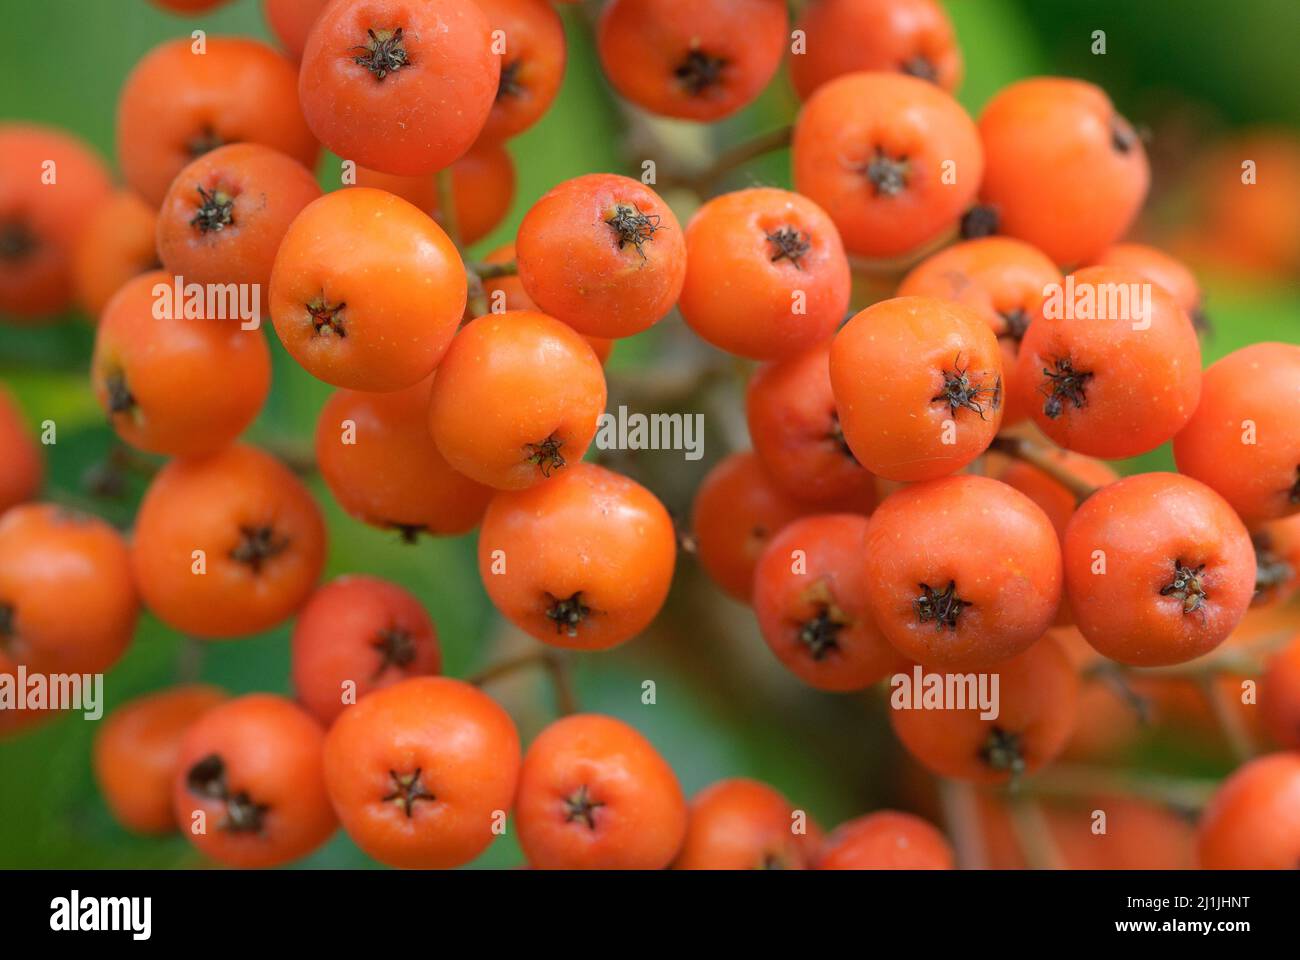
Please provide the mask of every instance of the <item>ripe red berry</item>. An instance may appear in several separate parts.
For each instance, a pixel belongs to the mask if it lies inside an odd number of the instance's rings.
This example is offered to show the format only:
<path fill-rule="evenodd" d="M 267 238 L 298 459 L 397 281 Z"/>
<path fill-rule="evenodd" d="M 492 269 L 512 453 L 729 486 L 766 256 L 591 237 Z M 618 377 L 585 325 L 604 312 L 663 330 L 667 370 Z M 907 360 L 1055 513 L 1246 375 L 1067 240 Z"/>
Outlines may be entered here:
<path fill-rule="evenodd" d="M 950 20 L 937 0 L 816 0 L 803 6 L 796 28 L 805 35 L 806 51 L 789 57 L 790 77 L 800 97 L 806 100 L 820 86 L 844 74 L 862 71 L 900 72 L 935 83 L 947 91 L 954 91 L 962 78 L 963 61 Z"/>
<path fill-rule="evenodd" d="M 935 85 L 901 74 L 851 73 L 822 85 L 804 104 L 795 126 L 792 155 L 794 187 L 828 212 L 838 228 L 847 251 L 866 257 L 892 257 L 910 253 L 952 230 L 978 190 L 983 169 L 982 151 L 974 123 L 954 99 Z"/>
<path fill-rule="evenodd" d="M 698 870 L 805 869 L 812 867 L 821 839 L 820 832 L 804 812 L 796 811 L 782 794 L 767 784 L 743 777 L 718 781 L 701 791 L 690 801 L 686 834 L 680 852 L 673 864 L 673 869 Z"/>
<path fill-rule="evenodd" d="M 297 99 L 293 64 L 265 44 L 245 38 L 207 37 L 201 49 L 189 36 L 159 45 L 138 62 L 126 80 L 118 102 L 116 130 L 119 160 L 126 182 L 152 205 L 160 204 L 177 174 L 198 156 L 225 144 L 240 142 L 262 144 L 290 157 L 312 170 L 320 148 L 304 120 Z"/>
<path fill-rule="evenodd" d="M 1217 491 L 1248 524 L 1271 520 L 1300 511 L 1300 345 L 1282 343 L 1259 343 L 1239 349 L 1211 365 L 1204 373 L 1199 407 L 1174 439 L 1174 454 L 1179 471 L 1202 481 Z"/>
<path fill-rule="evenodd" d="M 103 163 L 84 143 L 59 131 L 36 125 L 0 123 L 0 316 L 7 320 L 36 320 L 54 315 L 66 308 L 73 298 L 73 249 L 87 217 L 109 196 L 110 180 Z"/>
<path fill-rule="evenodd" d="M 270 308 L 277 333 L 288 351 L 312 374 L 332 385 L 361 390 L 390 391 L 410 386 L 426 378 L 443 358 L 463 314 L 467 295 L 465 270 L 453 243 L 429 216 L 400 198 L 381 190 L 357 187 L 325 195 L 307 206 L 292 223 L 278 251 L 271 279 Z"/>
<path fill-rule="evenodd" d="M 1201 868 L 1215 870 L 1258 869 L 1293 869 L 1300 860 L 1300 753 L 1284 752 L 1260 757 L 1244 765 L 1224 782 L 1202 815 L 1198 837 L 1199 859 Z"/>
<path fill-rule="evenodd" d="M 1143 667 L 1182 663 L 1209 652 L 1226 638 L 1246 614 L 1255 588 L 1255 557 L 1246 528 L 1219 495 L 1193 479 L 1175 474 L 1156 473 L 1132 476 L 1106 486 L 1083 502 L 1068 525 L 1064 542 L 1066 590 L 1076 624 L 1092 647 L 1111 659 Z"/>
<path fill-rule="evenodd" d="M 670 516 L 656 497 L 634 481 L 593 464 L 574 463 L 552 479 L 528 489 L 497 494 L 487 509 L 478 543 L 479 571 L 491 601 L 511 622 L 538 639 L 556 646 L 596 651 L 613 647 L 635 636 L 651 622 L 664 603 L 675 565 L 676 541 Z"/>
<path fill-rule="evenodd" d="M 988 668 L 1021 653 L 1041 637 L 1054 620 L 1061 595 L 1061 550 L 1050 520 L 1030 499 L 1005 484 L 981 476 L 961 475 L 905 487 L 886 498 L 871 517 L 863 548 L 868 600 L 877 625 L 892 645 L 912 660 L 940 669 L 964 671 Z"/>
<path fill-rule="evenodd" d="M 24 421 L 21 409 L 9 391 L 0 384 L 0 458 L 6 465 L 4 471 L 0 472 L 0 516 L 11 507 L 35 497 L 43 484 L 45 469 L 41 450 Z"/>
<path fill-rule="evenodd" d="M 1107 248 L 1093 260 L 1092 265 L 1118 267 L 1133 271 L 1166 290 L 1178 303 L 1198 330 L 1205 331 L 1207 322 L 1202 310 L 1202 295 L 1196 276 L 1188 266 L 1164 251 L 1148 245 L 1133 243 L 1117 243 Z"/>
<path fill-rule="evenodd" d="M 519 841 L 531 866 L 542 869 L 663 869 L 676 857 L 686 832 L 687 812 L 681 788 L 671 768 L 644 737 L 627 724 L 608 716 L 590 714 L 565 717 L 540 732 L 525 754 L 515 803 Z"/>
<path fill-rule="evenodd" d="M 1129 271 L 1110 267 L 1089 267 L 1072 274 L 1058 299 L 1049 298 L 1034 318 L 1022 342 L 1013 381 L 1037 426 L 1062 447 L 1092 456 L 1117 459 L 1146 453 L 1173 437 L 1193 416 L 1201 391 L 1201 355 L 1196 333 L 1183 310 L 1164 289 Z"/>
<path fill-rule="evenodd" d="M 757 188 L 725 194 L 709 201 L 693 216 L 686 229 L 687 269 L 679 305 L 683 318 L 699 336 L 725 351 L 756 359 L 779 359 L 828 339 L 842 321 L 849 302 L 851 279 L 848 263 L 832 219 L 814 203 L 797 194 L 771 188 Z"/>
<path fill-rule="evenodd" d="M 416 677 L 370 694 L 336 720 L 325 745 L 325 773 L 329 795 L 348 835 L 369 855 L 383 863 L 400 868 L 453 868 L 473 860 L 504 830 L 520 769 L 520 744 L 513 720 L 497 703 L 472 685 L 448 678 Z"/>
<path fill-rule="evenodd" d="M 671 210 L 654 191 L 635 180 L 611 174 L 590 174 L 563 182 L 546 193 L 524 216 L 516 240 L 519 277 L 526 291 L 542 311 L 563 321 L 584 335 L 613 338 L 626 337 L 651 327 L 671 310 L 681 292 L 686 269 L 686 250 L 683 234 Z"/>
<path fill-rule="evenodd" d="M 504 50 L 501 54 L 500 80 L 493 105 L 482 134 L 485 139 L 497 141 L 518 135 L 532 126 L 544 115 L 559 91 L 564 75 L 567 53 L 563 23 L 554 8 L 543 0 L 477 0 L 493 29 L 503 34 Z"/>
<path fill-rule="evenodd" d="M 479 524 L 493 491 L 454 470 L 440 453 L 428 431 L 427 420 L 431 383 L 426 380 L 402 390 L 384 393 L 342 390 L 335 392 L 323 406 L 316 426 L 315 453 L 322 477 L 339 504 L 356 519 L 381 528 L 398 530 L 407 541 L 413 541 L 422 533 L 440 536 L 463 534 Z"/>
<path fill-rule="evenodd" d="M 788 358 L 759 368 L 751 378 L 746 395 L 746 412 L 751 442 L 768 478 L 788 496 L 829 510 L 848 509 L 865 513 L 874 505 L 876 478 L 861 466 L 845 442 L 835 403 L 830 378 L 830 340 Z"/>
<path fill-rule="evenodd" d="M 999 232 L 1031 243 L 1061 265 L 1085 264 L 1126 233 L 1146 196 L 1150 175 L 1146 154 L 1136 130 L 1116 111 L 1104 91 L 1089 83 L 1071 79 L 1040 77 L 1018 81 L 1004 88 L 987 103 L 978 121 L 986 166 L 979 190 L 981 203 L 995 208 Z"/>
<path fill-rule="evenodd" d="M 103 309 L 112 297 L 126 282 L 142 273 L 161 267 L 156 241 L 157 211 L 132 191 L 123 188 L 100 202 L 92 209 L 78 233 L 73 251 L 72 274 L 78 303 L 93 323 L 97 323 Z"/>
<path fill-rule="evenodd" d="M 821 870 L 913 870 L 954 869 L 955 856 L 951 846 L 941 832 L 924 820 L 910 814 L 886 810 L 859 817 L 840 826 L 827 837 L 822 853 L 816 865 Z"/>
<path fill-rule="evenodd" d="M 1040 468 L 1022 460 L 1009 459 L 990 474 L 1025 495 L 1044 511 L 1062 541 L 1069 521 L 1076 511 L 1079 504 L 1077 494 Z M 1086 483 L 1099 488 L 1119 480 L 1119 474 L 1105 462 L 1057 448 L 1045 448 L 1044 456 L 1065 472 Z"/>
<path fill-rule="evenodd" d="M 1016 361 L 1022 339 L 1049 288 L 1064 281 L 1061 272 L 1045 255 L 1028 244 L 1007 237 L 987 237 L 953 245 L 925 259 L 905 276 L 898 288 L 898 296 L 921 296 L 955 300 L 975 310 L 993 330 L 1001 347 L 1004 373 L 1004 428 L 1021 420 L 1027 415 L 1026 403 L 1016 381 Z"/>
<path fill-rule="evenodd" d="M 271 386 L 271 354 L 261 329 L 245 329 L 239 319 L 201 315 L 193 316 L 179 301 L 166 308 L 167 301 L 173 300 L 174 276 L 154 270 L 129 280 L 106 306 L 97 329 L 90 376 L 99 404 L 118 435 L 130 445 L 150 452 L 181 456 L 215 453 L 232 443 L 250 424 L 262 408 Z"/>
<path fill-rule="evenodd" d="M 692 508 L 692 528 L 698 560 L 713 581 L 735 599 L 747 603 L 751 596 L 757 562 L 770 539 L 788 523 L 801 516 L 816 512 L 816 508 L 793 499 L 779 490 L 766 475 L 756 456 L 749 451 L 729 455 L 713 467 L 697 488 Z"/>
<path fill-rule="evenodd" d="M 428 429 L 442 455 L 452 468 L 480 483 L 502 490 L 522 490 L 563 472 L 581 460 L 592 441 L 606 401 L 606 383 L 601 363 L 589 345 L 570 326 L 537 311 L 511 311 L 500 314 L 489 314 L 468 323 L 454 339 L 433 380 L 428 413 Z"/>
<path fill-rule="evenodd" d="M 171 461 L 155 477 L 139 507 L 131 550 L 131 567 L 147 608 L 174 629 L 205 638 L 231 638 L 265 631 L 297 612 L 313 590 L 324 562 L 325 530 L 319 508 L 304 485 L 279 461 L 254 447 L 239 445 L 208 457 Z"/>
<path fill-rule="evenodd" d="M 291 678 L 298 700 L 327 728 L 346 708 L 374 690 L 383 689 L 414 675 L 438 674 L 442 660 L 435 627 L 417 597 L 395 584 L 369 576 L 342 576 L 320 587 L 302 608 L 293 629 Z"/>
<path fill-rule="evenodd" d="M 310 29 L 331 0 L 263 0 L 263 12 L 268 26 L 288 56 L 297 63 L 302 59 Z"/>
<path fill-rule="evenodd" d="M 1260 703 L 1266 726 L 1273 740 L 1285 748 L 1291 750 L 1300 750 L 1300 635 L 1296 636 L 1283 648 L 1269 657 L 1259 684 L 1261 692 Z"/>
<path fill-rule="evenodd" d="M 455 222 L 461 244 L 473 244 L 495 229 L 509 212 L 514 195 L 516 183 L 515 165 L 509 153 L 501 144 L 479 142 L 450 166 Z M 440 189 L 436 173 L 407 176 L 383 173 L 359 166 L 356 171 L 356 186 L 382 190 L 400 196 L 442 224 Z"/>
<path fill-rule="evenodd" d="M 324 731 L 303 709 L 283 698 L 267 694 L 249 694 L 210 709 L 197 719 L 183 737 L 172 785 L 173 808 L 182 833 L 201 852 L 221 863 L 240 868 L 270 867 L 298 860 L 320 847 L 336 830 L 337 820 L 325 788 L 323 761 Z"/>
<path fill-rule="evenodd" d="M 116 820 L 133 833 L 168 834 L 178 828 L 172 800 L 172 791 L 183 738 L 197 719 L 226 699 L 226 694 L 218 688 L 202 685 L 182 685 L 131 700 L 111 713 L 98 728 L 94 741 L 93 762 L 94 774 L 106 804 Z"/>
<path fill-rule="evenodd" d="M 786 667 L 811 686 L 832 691 L 861 690 L 907 664 L 876 627 L 866 598 L 872 587 L 862 560 L 868 520 L 853 514 L 826 514 L 795 519 L 774 535 L 756 564 L 752 603 L 765 641 Z"/>
<path fill-rule="evenodd" d="M 620 94 L 652 113 L 698 121 L 713 121 L 732 114 L 755 99 L 776 73 L 788 42 L 788 13 L 782 0 L 615 0 L 604 7 L 598 27 L 597 48 L 606 77 Z"/>
<path fill-rule="evenodd" d="M 485 127 L 497 90 L 502 59 L 491 50 L 491 28 L 487 16 L 473 0 L 429 0 L 415 5 L 401 0 L 337 0 L 322 13 L 308 35 L 299 75 L 298 94 L 307 124 L 324 145 L 340 156 L 381 172 L 413 176 L 445 169 L 467 151 Z"/>
<path fill-rule="evenodd" d="M 205 153 L 180 171 L 163 200 L 157 223 L 157 252 L 166 271 L 187 281 L 203 284 L 258 284 L 260 305 L 264 303 L 276 254 L 291 222 L 308 204 L 322 195 L 313 173 L 295 160 L 268 147 L 253 143 L 233 144 Z"/>
<path fill-rule="evenodd" d="M 855 315 L 836 335 L 830 351 L 830 376 L 843 437 L 858 461 L 870 472 L 894 481 L 934 480 L 962 468 L 986 450 L 1001 425 L 1004 387 L 1001 353 L 994 333 L 975 311 L 954 302 L 924 297 L 903 297 L 877 303 Z"/>
<path fill-rule="evenodd" d="M 51 504 L 33 503 L 15 506 L 0 516 L 0 667 L 9 673 L 15 665 L 26 665 L 31 673 L 103 673 L 121 657 L 133 637 L 139 611 L 139 599 L 128 569 L 127 548 L 118 532 L 100 519 Z"/>
<path fill-rule="evenodd" d="M 939 709 L 894 704 L 890 712 L 891 725 L 905 748 L 928 769 L 941 776 L 984 784 L 1001 784 L 1035 771 L 1052 761 L 1064 748 L 1076 725 L 1079 683 L 1076 669 L 1056 639 L 1049 636 L 993 668 L 998 678 L 997 717 L 981 718 L 981 708 L 973 704 L 962 710 L 947 702 Z"/>

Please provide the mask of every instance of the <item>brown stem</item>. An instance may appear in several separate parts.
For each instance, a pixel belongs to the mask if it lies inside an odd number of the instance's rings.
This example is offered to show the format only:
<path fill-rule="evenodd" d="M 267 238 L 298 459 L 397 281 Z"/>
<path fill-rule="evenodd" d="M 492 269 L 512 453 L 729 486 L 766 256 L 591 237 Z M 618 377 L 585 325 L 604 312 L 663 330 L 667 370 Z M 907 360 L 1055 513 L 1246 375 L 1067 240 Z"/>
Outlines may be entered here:
<path fill-rule="evenodd" d="M 1024 780 L 1018 788 L 1027 795 L 1046 797 L 1063 797 L 1132 796 L 1162 804 L 1179 811 L 1195 811 L 1204 807 L 1219 785 L 1214 780 L 1201 780 L 1066 764 L 1057 764 Z"/>
<path fill-rule="evenodd" d="M 472 262 L 466 264 L 466 271 L 474 273 L 481 281 L 485 281 L 518 275 L 518 269 L 516 260 L 512 260 L 501 263 Z"/>
<path fill-rule="evenodd" d="M 453 176 L 451 167 L 447 167 L 435 174 L 438 196 L 438 220 L 441 226 L 458 249 L 462 249 L 462 239 L 456 213 Z"/>
<path fill-rule="evenodd" d="M 940 777 L 938 784 L 944 819 L 955 850 L 958 869 L 986 869 L 988 865 L 986 844 L 975 793 L 972 784 Z"/>
<path fill-rule="evenodd" d="M 1007 799 L 1006 808 L 1027 868 L 1033 870 L 1058 870 L 1063 868 L 1063 860 L 1040 805 L 1029 796 L 1015 795 Z"/>
<path fill-rule="evenodd" d="M 1051 455 L 1050 449 L 1025 438 L 1008 435 L 996 436 L 988 449 L 993 450 L 1023 461 L 1037 468 L 1065 487 L 1081 502 L 1099 488 L 1076 476 Z"/>
<path fill-rule="evenodd" d="M 710 166 L 696 173 L 680 177 L 665 177 L 661 187 L 680 187 L 688 189 L 702 196 L 706 195 L 718 181 L 738 168 L 763 155 L 790 146 L 793 134 L 793 126 L 786 126 L 761 135 L 732 147 L 719 154 Z"/>
<path fill-rule="evenodd" d="M 1200 679 L 1200 687 L 1221 729 L 1234 757 L 1242 764 L 1257 756 L 1258 750 L 1253 738 L 1243 721 L 1242 715 L 1228 697 L 1228 691 L 1218 684 L 1213 676 L 1205 676 Z"/>
<path fill-rule="evenodd" d="M 476 686 L 482 686 L 526 668 L 541 666 L 545 669 L 555 692 L 558 713 L 562 716 L 577 712 L 578 708 L 568 662 L 559 652 L 541 648 L 496 663 L 469 677 L 466 682 Z"/>

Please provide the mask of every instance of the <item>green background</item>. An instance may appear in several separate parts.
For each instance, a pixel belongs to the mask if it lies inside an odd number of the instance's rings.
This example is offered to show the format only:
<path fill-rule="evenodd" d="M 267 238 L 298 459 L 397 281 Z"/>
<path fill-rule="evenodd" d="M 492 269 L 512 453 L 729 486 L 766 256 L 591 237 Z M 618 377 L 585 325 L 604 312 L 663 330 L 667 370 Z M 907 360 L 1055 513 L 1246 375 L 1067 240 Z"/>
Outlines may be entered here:
<path fill-rule="evenodd" d="M 647 635 L 614 651 L 575 661 L 581 707 L 621 716 L 648 735 L 676 768 L 688 794 L 723 776 L 753 776 L 771 782 L 827 826 L 867 810 L 902 801 L 898 757 L 877 695 L 833 696 L 805 688 L 779 668 L 762 643 L 748 610 L 722 597 L 684 554 L 668 608 Z M 1031 0 L 953 0 L 949 5 L 967 64 L 960 100 L 973 112 L 1008 81 L 1037 73 L 1076 74 L 1099 82 L 1137 124 L 1183 100 L 1196 101 L 1208 135 L 1255 122 L 1300 126 L 1300 63 L 1289 40 L 1300 34 L 1300 5 L 1291 0 L 1035 2 Z M 200 26 L 212 33 L 269 37 L 257 0 L 240 0 L 208 16 L 176 18 L 141 0 L 45 0 L 6 4 L 0 40 L 0 117 L 44 122 L 73 130 L 112 158 L 115 98 L 131 65 L 158 43 Z M 188 866 L 203 862 L 183 840 L 135 838 L 114 824 L 95 789 L 88 760 L 96 725 L 69 715 L 0 744 L 0 867 Z M 134 478 L 121 498 L 90 498 L 84 479 L 114 445 L 85 374 L 94 333 L 82 317 L 72 316 L 44 330 L 0 326 L 0 377 L 16 392 L 31 423 L 56 420 L 59 442 L 49 449 L 48 497 L 88 507 L 126 528 L 144 481 Z M 364 527 L 344 516 L 319 481 L 311 481 L 331 525 L 328 576 L 355 570 L 387 577 L 411 589 L 428 605 L 441 633 L 446 672 L 462 677 L 520 648 L 492 613 L 477 577 L 471 538 L 402 546 L 393 535 Z M 519 171 L 516 198 L 506 222 L 475 249 L 482 252 L 509 240 L 527 206 L 557 181 L 591 171 L 639 172 L 639 160 L 622 149 L 627 118 L 610 95 L 594 60 L 587 11 L 568 6 L 569 68 L 561 96 L 542 122 L 510 144 Z M 238 691 L 288 692 L 288 625 L 256 638 L 199 646 L 145 616 L 133 648 L 106 679 L 107 708 L 179 680 L 198 678 Z M 1300 304 L 1294 283 L 1246 284 L 1203 276 L 1216 333 L 1206 343 L 1207 362 L 1249 341 L 1297 338 Z M 306 375 L 276 346 L 275 390 L 249 439 L 306 448 L 328 388 Z M 676 153 L 696 157 L 789 121 L 796 103 L 782 75 L 757 104 L 712 129 L 655 123 L 655 134 Z M 662 328 L 618 346 L 610 366 L 612 397 L 622 382 L 653 381 L 700 352 L 670 320 Z M 711 433 L 703 462 L 691 464 L 668 452 L 636 465 L 678 518 L 688 514 L 689 494 L 706 468 L 727 452 L 723 435 Z M 515 715 L 527 742 L 554 710 L 543 679 L 528 675 L 492 687 Z M 332 867 L 371 865 L 341 832 L 303 866 Z M 786 156 L 778 153 L 736 175 L 731 184 L 789 184 Z M 507 836 L 477 862 L 487 867 L 517 864 L 518 850 Z M 1108 55 L 1090 56 L 1091 32 L 1107 31 Z M 1143 457 L 1142 468 L 1169 466 L 1168 451 Z M 657 704 L 641 704 L 641 684 L 656 681 Z M 322 160 L 322 182 L 331 185 L 334 167 Z"/>

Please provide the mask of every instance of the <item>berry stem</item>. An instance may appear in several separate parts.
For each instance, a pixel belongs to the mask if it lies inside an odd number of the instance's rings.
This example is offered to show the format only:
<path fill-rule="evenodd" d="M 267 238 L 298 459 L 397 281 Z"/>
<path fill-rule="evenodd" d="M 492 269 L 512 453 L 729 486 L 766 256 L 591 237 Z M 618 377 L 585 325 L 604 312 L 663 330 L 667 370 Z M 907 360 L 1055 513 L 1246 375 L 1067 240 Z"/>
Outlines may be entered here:
<path fill-rule="evenodd" d="M 1239 763 L 1245 763 L 1258 755 L 1259 751 L 1253 737 L 1244 724 L 1242 714 L 1234 705 L 1229 696 L 1231 689 L 1219 684 L 1214 676 L 1203 676 L 1200 680 L 1200 688 L 1214 715 L 1216 720 L 1233 755 Z"/>
<path fill-rule="evenodd" d="M 691 190 L 702 197 L 708 195 L 716 183 L 728 174 L 757 158 L 791 145 L 793 134 L 793 126 L 785 126 L 743 142 L 721 152 L 709 166 L 693 174 L 676 178 L 665 177 L 660 188 L 679 187 Z"/>
<path fill-rule="evenodd" d="M 480 687 L 524 669 L 540 665 L 546 670 L 556 697 L 557 712 L 562 716 L 578 712 L 578 703 L 571 677 L 569 660 L 557 651 L 542 648 L 500 661 L 469 677 L 466 682 Z"/>
<path fill-rule="evenodd" d="M 448 167 L 435 173 L 438 198 L 438 215 L 437 220 L 458 250 L 464 249 L 456 211 L 454 186 L 452 168 Z"/>
<path fill-rule="evenodd" d="M 515 259 L 501 263 L 471 262 L 466 264 L 467 273 L 471 272 L 482 281 L 486 281 L 518 275 L 518 267 Z"/>
<path fill-rule="evenodd" d="M 1047 769 L 1024 780 L 1018 788 L 1029 796 L 1069 798 L 1111 795 L 1131 796 L 1156 802 L 1178 811 L 1193 812 L 1204 807 L 1219 785 L 1215 780 L 1185 778 L 1068 764 L 1056 763 Z"/>
<path fill-rule="evenodd" d="M 991 444 L 990 449 L 1023 461 L 1037 468 L 1065 487 L 1081 502 L 1097 490 L 1096 486 L 1075 475 L 1059 461 L 1053 457 L 1049 449 L 1026 438 L 1009 435 L 998 435 Z"/>
<path fill-rule="evenodd" d="M 1035 799 L 1021 794 L 1008 797 L 1005 807 L 1027 868 L 1033 870 L 1058 870 L 1063 868 L 1063 859 L 1044 816 L 1041 806 Z"/>

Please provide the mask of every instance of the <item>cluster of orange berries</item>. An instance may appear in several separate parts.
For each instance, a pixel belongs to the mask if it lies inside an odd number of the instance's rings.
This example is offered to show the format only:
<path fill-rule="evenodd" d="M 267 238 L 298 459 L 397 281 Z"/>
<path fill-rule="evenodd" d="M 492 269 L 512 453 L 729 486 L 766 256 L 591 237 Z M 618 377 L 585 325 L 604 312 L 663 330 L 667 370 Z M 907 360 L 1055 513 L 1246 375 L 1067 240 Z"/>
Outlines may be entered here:
<path fill-rule="evenodd" d="M 121 441 L 169 459 L 153 479 L 126 539 L 101 520 L 30 499 L 41 486 L 41 458 L 8 398 L 0 394 L 0 673 L 102 673 L 127 649 L 142 606 L 178 633 L 215 640 L 259 634 L 294 617 L 292 681 L 297 700 L 186 685 L 121 707 L 102 726 L 94 763 L 108 803 L 126 826 L 149 833 L 179 828 L 221 863 L 264 867 L 304 857 L 342 827 L 374 859 L 399 867 L 454 867 L 475 859 L 513 820 L 528 863 L 538 867 L 953 867 L 955 854 L 939 830 L 912 814 L 874 812 L 823 836 L 805 811 L 757 781 L 723 780 L 687 804 L 673 770 L 641 733 L 615 718 L 582 713 L 556 720 L 523 752 L 510 714 L 473 684 L 441 676 L 437 631 L 415 596 L 374 576 L 348 575 L 322 585 L 327 529 L 310 489 L 271 453 L 238 442 L 271 392 L 271 351 L 258 323 L 264 308 L 284 348 L 308 373 L 337 389 L 319 413 L 314 458 L 327 487 L 349 515 L 410 540 L 478 531 L 479 573 L 499 613 L 545 645 L 603 651 L 641 634 L 666 603 L 680 537 L 661 499 L 637 481 L 585 460 L 608 400 L 604 362 L 614 341 L 646 331 L 675 310 L 705 343 L 759 365 L 745 397 L 752 450 L 721 459 L 697 490 L 690 538 L 699 563 L 724 591 L 753 607 L 764 640 L 791 673 L 821 691 L 857 691 L 913 669 L 998 675 L 1000 709 L 891 710 L 892 726 L 911 756 L 940 776 L 982 784 L 1018 782 L 1061 756 L 1077 730 L 1085 673 L 1104 661 L 1139 667 L 1185 664 L 1224 645 L 1254 605 L 1282 605 L 1300 577 L 1300 346 L 1257 343 L 1201 371 L 1198 282 L 1183 264 L 1157 249 L 1125 242 L 1151 179 L 1141 137 L 1093 84 L 1040 77 L 1009 85 L 973 120 L 952 96 L 963 68 L 950 23 L 933 0 L 815 0 L 794 26 L 802 48 L 787 60 L 802 104 L 791 135 L 793 191 L 761 186 L 709 198 L 683 227 L 650 182 L 596 173 L 561 182 L 528 209 L 513 244 L 474 264 L 462 252 L 506 216 L 515 184 L 507 140 L 538 122 L 557 95 L 567 59 L 561 18 L 545 0 L 266 0 L 267 16 L 286 53 L 247 39 L 198 37 L 164 43 L 134 66 L 118 101 L 119 191 L 97 158 L 67 134 L 30 126 L 0 126 L 0 312 L 31 320 L 77 303 L 99 318 L 90 379 Z M 610 0 L 598 21 L 596 47 L 610 84 L 631 103 L 660 116 L 715 122 L 755 100 L 785 60 L 792 29 L 784 0 Z M 1293 866 L 1300 858 L 1300 754 L 1285 751 L 1243 766 L 1201 821 L 1205 866 Z M 1263 682 L 1272 732 L 1282 747 L 1300 749 L 1300 641 L 1291 642 Z M 855 264 L 884 258 L 914 263 L 892 298 L 849 313 Z M 1120 477 L 1103 461 L 1140 455 L 1172 440 L 1180 472 Z M 322 144 L 343 159 L 344 189 L 322 193 L 313 172 Z M 220 0 L 165 0 L 174 11 L 207 10 Z"/>

